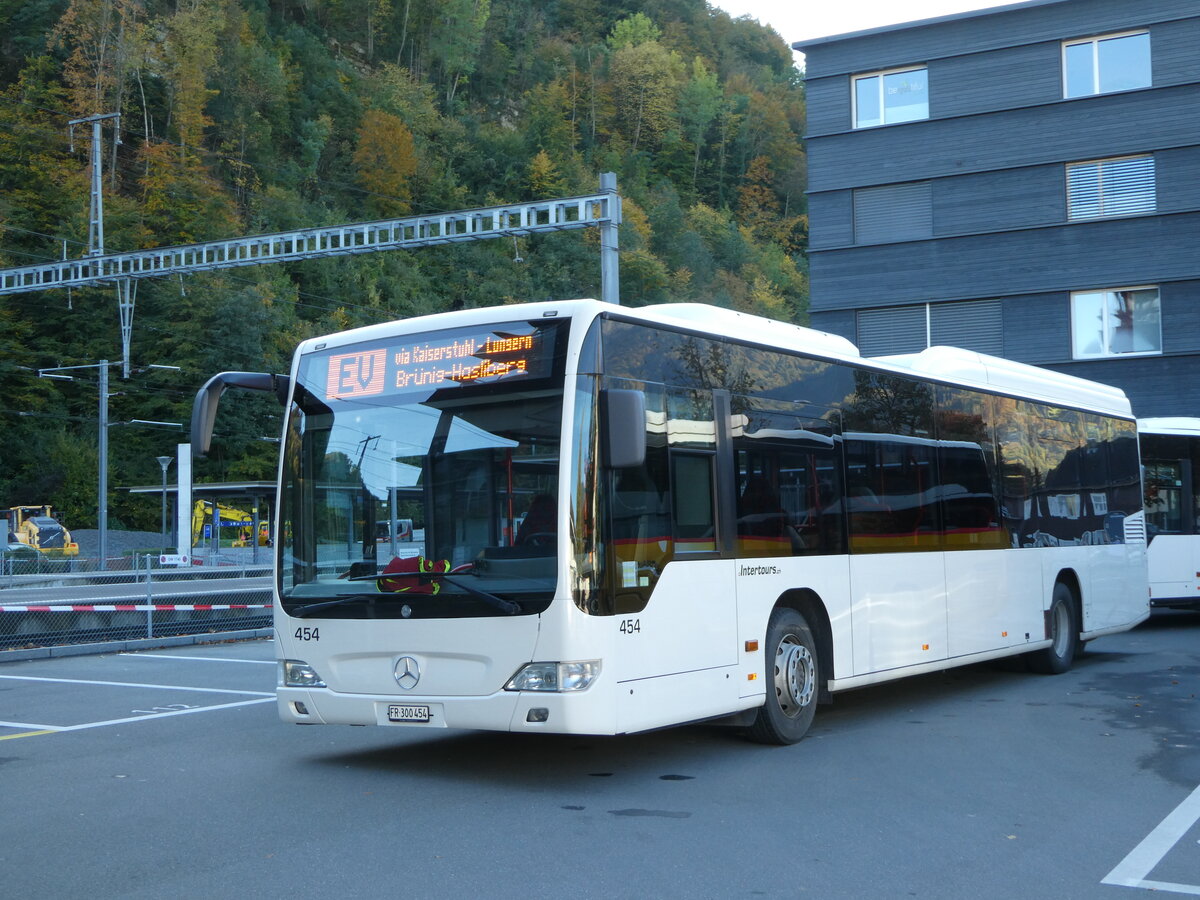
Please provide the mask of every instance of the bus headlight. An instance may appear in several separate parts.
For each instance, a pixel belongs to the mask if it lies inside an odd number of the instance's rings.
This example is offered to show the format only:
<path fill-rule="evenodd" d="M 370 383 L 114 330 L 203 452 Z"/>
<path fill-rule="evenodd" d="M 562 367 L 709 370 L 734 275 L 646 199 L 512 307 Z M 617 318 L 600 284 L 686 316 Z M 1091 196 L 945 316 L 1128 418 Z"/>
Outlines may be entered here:
<path fill-rule="evenodd" d="M 285 687 L 322 688 L 328 686 L 310 665 L 303 661 L 290 659 L 279 660 L 278 675 L 278 685 Z"/>
<path fill-rule="evenodd" d="M 512 691 L 569 692 L 586 690 L 600 674 L 601 664 L 599 660 L 569 662 L 536 662 L 525 665 L 513 676 L 505 686 L 505 690 Z"/>

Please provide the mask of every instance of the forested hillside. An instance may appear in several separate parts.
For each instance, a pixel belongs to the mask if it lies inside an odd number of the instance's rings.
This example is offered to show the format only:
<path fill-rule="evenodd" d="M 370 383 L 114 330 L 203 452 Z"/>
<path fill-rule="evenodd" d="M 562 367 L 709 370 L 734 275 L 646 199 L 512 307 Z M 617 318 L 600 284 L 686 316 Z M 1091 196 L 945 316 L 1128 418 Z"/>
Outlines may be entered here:
<path fill-rule="evenodd" d="M 615 171 L 624 203 L 620 263 L 623 304 L 701 301 L 796 321 L 806 316 L 803 87 L 783 38 L 747 19 L 734 20 L 698 0 L 0 0 L 0 268 L 87 253 L 90 127 L 76 127 L 72 150 L 68 120 L 120 111 L 119 142 L 111 122 L 103 127 L 105 249 L 109 252 L 594 192 L 601 172 Z M 182 372 L 140 371 L 124 382 L 113 368 L 109 420 L 188 421 L 193 392 L 210 373 L 230 369 L 285 371 L 295 341 L 310 335 L 448 309 L 599 294 L 598 234 L 589 231 L 275 265 L 137 283 L 132 363 L 178 365 Z M 36 369 L 121 359 L 115 287 L 0 296 L 0 506 L 50 501 L 75 528 L 95 525 L 97 417 L 96 368 L 79 370 L 75 382 L 38 379 Z M 273 477 L 279 412 L 268 402 L 239 397 L 236 411 L 222 412 L 212 459 L 197 468 L 197 480 Z M 130 425 L 109 428 L 113 524 L 157 529 L 158 505 L 130 499 L 119 487 L 161 480 L 156 455 L 172 455 L 182 433 Z"/>

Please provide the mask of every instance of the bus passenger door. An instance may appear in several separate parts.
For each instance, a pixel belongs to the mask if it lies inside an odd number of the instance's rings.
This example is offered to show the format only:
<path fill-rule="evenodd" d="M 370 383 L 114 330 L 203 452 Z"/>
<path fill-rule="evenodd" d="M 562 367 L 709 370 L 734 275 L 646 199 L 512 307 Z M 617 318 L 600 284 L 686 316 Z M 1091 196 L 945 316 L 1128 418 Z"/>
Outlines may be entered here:
<path fill-rule="evenodd" d="M 732 561 L 722 558 L 718 511 L 718 442 L 713 392 L 649 385 L 642 386 L 646 401 L 647 443 L 644 466 L 611 471 L 608 504 L 610 573 L 608 577 L 618 632 L 614 663 L 621 683 L 718 670 L 737 661 Z M 706 697 L 694 697 L 700 704 L 717 702 L 709 685 Z M 627 386 L 612 378 L 609 386 Z"/>
<path fill-rule="evenodd" d="M 927 384 L 890 375 L 858 372 L 855 397 L 844 413 L 845 494 L 849 536 L 855 675 L 942 660 L 948 656 L 946 576 L 942 546 L 932 388 Z"/>
<path fill-rule="evenodd" d="M 758 666 L 761 658 L 747 656 L 745 642 L 763 641 L 773 607 L 789 590 L 813 593 L 825 607 L 839 671 L 825 671 L 825 677 L 839 676 L 850 661 L 851 634 L 848 570 L 842 493 L 840 413 L 813 405 L 759 397 L 737 396 L 733 397 L 732 438 L 735 465 L 736 507 L 737 602 L 743 667 Z M 745 696 L 765 690 L 761 681 L 749 681 L 745 671 L 740 682 Z"/>

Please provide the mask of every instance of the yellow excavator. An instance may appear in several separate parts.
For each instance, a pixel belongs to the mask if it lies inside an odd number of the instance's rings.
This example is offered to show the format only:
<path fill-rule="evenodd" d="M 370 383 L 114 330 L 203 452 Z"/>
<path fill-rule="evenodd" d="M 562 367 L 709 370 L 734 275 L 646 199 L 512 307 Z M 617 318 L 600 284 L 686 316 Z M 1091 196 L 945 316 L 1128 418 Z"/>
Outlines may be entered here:
<path fill-rule="evenodd" d="M 78 544 L 72 540 L 69 531 L 53 517 L 51 505 L 9 507 L 7 513 L 9 542 L 19 542 L 48 555 L 77 556 L 79 552 Z"/>
<path fill-rule="evenodd" d="M 220 529 L 232 528 L 236 529 L 236 536 L 230 544 L 234 547 L 249 547 L 253 528 L 253 517 L 250 513 L 218 503 Z M 213 505 L 211 501 L 198 500 L 194 503 L 192 519 L 193 546 L 197 546 L 210 539 L 211 535 L 204 533 L 206 525 L 211 525 L 213 517 Z M 260 547 L 268 545 L 268 523 L 260 520 L 258 542 Z"/>

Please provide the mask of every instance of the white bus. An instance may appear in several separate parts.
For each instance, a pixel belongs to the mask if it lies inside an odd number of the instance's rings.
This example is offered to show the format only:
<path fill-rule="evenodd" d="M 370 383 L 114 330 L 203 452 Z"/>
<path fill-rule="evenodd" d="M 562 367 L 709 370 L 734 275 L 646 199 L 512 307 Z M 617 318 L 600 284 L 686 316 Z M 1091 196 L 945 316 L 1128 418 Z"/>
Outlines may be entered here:
<path fill-rule="evenodd" d="M 1200 487 L 1194 479 L 1200 474 L 1200 417 L 1164 417 L 1138 419 L 1139 437 L 1143 467 L 1151 606 L 1156 607 L 1200 607 Z"/>
<path fill-rule="evenodd" d="M 791 743 L 805 735 L 818 703 L 843 690 L 1000 657 L 1024 655 L 1039 672 L 1065 671 L 1083 641 L 1132 628 L 1149 616 L 1136 428 L 1125 396 L 1114 388 L 965 351 L 936 347 L 912 357 L 867 360 L 843 338 L 704 305 L 676 304 L 634 309 L 581 300 L 450 312 L 304 341 L 287 376 L 224 372 L 200 390 L 193 419 L 194 451 L 205 453 L 219 396 L 228 385 L 272 390 L 289 405 L 279 477 L 275 617 L 279 657 L 278 710 L 286 722 L 613 735 L 720 718 L 764 742 Z M 380 540 L 400 520 L 411 523 L 411 541 Z"/>

